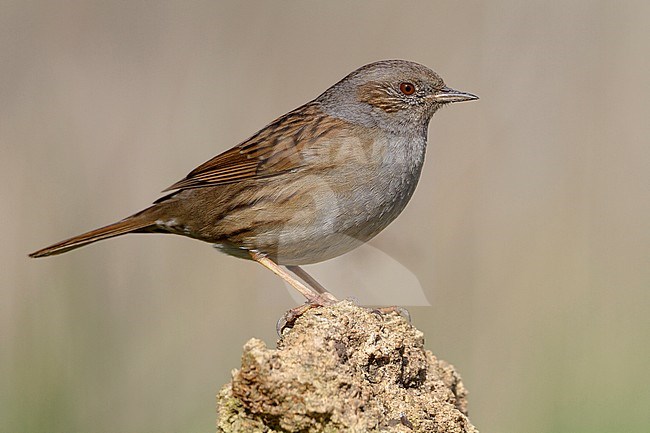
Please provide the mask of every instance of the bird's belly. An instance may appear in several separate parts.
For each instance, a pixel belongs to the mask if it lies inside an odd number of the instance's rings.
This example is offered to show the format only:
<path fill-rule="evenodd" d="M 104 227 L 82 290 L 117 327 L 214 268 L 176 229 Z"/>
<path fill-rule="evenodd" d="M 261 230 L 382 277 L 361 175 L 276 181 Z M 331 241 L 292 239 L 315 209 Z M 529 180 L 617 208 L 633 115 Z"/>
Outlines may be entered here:
<path fill-rule="evenodd" d="M 228 254 L 249 259 L 247 252 L 252 250 L 264 253 L 277 263 L 285 265 L 301 265 L 321 262 L 338 256 L 353 250 L 369 240 L 377 234 L 393 220 L 372 218 L 362 224 L 351 223 L 347 221 L 340 222 L 330 220 L 323 216 L 318 224 L 304 224 L 298 221 L 291 221 L 277 227 L 257 230 L 254 234 L 241 238 L 232 238 L 227 241 L 216 243 L 215 247 Z"/>
<path fill-rule="evenodd" d="M 265 254 L 278 263 L 286 265 L 301 265 L 324 261 L 346 253 L 366 242 L 379 233 L 399 215 L 412 195 L 415 185 L 399 184 L 399 179 L 393 178 L 384 184 L 380 182 L 366 183 L 357 183 L 357 187 L 351 190 L 347 185 L 321 179 L 320 185 L 314 186 L 313 182 L 297 191 L 292 201 L 282 203 L 278 201 L 264 201 L 224 217 L 224 223 L 241 221 L 256 220 L 250 230 L 230 230 L 235 234 L 215 243 L 215 247 L 228 254 L 240 257 L 248 257 L 247 251 L 254 250 Z"/>

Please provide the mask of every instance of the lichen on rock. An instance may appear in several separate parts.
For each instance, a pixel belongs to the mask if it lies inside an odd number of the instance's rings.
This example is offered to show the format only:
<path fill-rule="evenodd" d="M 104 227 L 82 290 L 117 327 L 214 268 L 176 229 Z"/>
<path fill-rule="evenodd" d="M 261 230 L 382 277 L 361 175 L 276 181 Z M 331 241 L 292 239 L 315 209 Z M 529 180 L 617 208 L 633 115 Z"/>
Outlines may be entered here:
<path fill-rule="evenodd" d="M 345 301 L 332 306 L 312 309 L 297 319 L 293 327 L 285 330 L 275 349 L 270 349 L 260 340 L 252 339 L 244 346 L 241 369 L 234 371 L 231 383 L 224 386 L 218 395 L 218 433 L 288 432 L 312 433 L 321 432 L 415 432 L 454 433 L 477 432 L 467 417 L 466 389 L 454 368 L 424 349 L 424 335 L 397 313 L 380 314 Z"/>

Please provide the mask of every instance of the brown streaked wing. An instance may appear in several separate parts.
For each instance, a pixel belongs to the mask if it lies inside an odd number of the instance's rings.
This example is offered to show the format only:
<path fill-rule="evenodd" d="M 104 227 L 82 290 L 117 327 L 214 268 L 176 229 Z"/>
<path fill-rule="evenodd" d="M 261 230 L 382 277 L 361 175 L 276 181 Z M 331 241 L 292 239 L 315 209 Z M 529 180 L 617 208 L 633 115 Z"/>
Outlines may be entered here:
<path fill-rule="evenodd" d="M 264 177 L 275 175 L 301 167 L 303 162 L 301 151 L 308 144 L 330 129 L 327 125 L 327 117 L 320 109 L 316 103 L 312 102 L 298 108 L 277 119 L 247 140 L 202 164 L 189 173 L 185 178 L 165 189 L 164 191 L 202 187 L 235 182 L 246 179 Z"/>

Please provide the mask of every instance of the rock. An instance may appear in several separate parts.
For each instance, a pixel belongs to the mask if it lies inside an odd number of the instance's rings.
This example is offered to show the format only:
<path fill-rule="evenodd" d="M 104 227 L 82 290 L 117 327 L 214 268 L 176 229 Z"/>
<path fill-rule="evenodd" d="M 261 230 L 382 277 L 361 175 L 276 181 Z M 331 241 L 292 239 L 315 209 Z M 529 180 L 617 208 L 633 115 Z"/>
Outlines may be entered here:
<path fill-rule="evenodd" d="M 218 432 L 228 433 L 275 432 L 412 432 L 447 433 L 478 432 L 467 418 L 466 389 L 454 368 L 424 349 L 424 335 L 397 313 L 380 314 L 345 301 L 332 306 L 313 308 L 297 319 L 293 327 L 284 331 L 276 349 L 270 349 L 260 340 L 252 339 L 244 346 L 241 369 L 233 371 L 232 381 L 223 387 L 218 396 Z"/>

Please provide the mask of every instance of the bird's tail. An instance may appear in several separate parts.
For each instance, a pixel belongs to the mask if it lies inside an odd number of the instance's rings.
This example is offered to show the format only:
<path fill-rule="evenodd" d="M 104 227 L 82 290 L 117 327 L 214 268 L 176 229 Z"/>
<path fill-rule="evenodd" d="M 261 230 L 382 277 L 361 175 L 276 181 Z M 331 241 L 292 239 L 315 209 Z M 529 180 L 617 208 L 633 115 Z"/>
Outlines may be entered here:
<path fill-rule="evenodd" d="M 155 227 L 155 220 L 147 215 L 150 208 L 144 211 L 107 226 L 93 230 L 88 232 L 57 243 L 29 254 L 30 257 L 36 258 L 59 254 L 93 243 L 102 240 L 130 233 L 141 231 L 148 231 L 145 229 Z"/>

